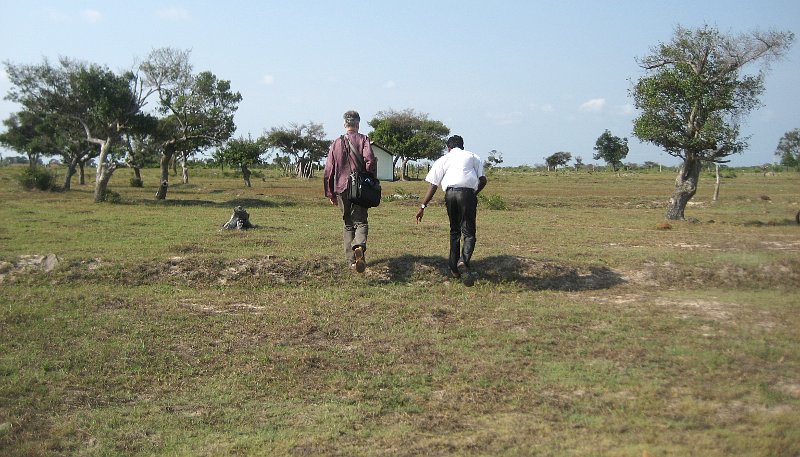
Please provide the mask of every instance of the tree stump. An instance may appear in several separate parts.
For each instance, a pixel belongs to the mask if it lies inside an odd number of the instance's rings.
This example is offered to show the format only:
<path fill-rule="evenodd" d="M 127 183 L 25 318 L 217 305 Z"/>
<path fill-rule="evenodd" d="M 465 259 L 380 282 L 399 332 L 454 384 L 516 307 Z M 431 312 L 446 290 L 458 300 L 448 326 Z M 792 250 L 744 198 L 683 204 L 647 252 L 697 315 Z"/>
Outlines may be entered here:
<path fill-rule="evenodd" d="M 249 213 L 241 206 L 237 206 L 233 209 L 233 213 L 229 221 L 222 225 L 223 229 L 236 229 L 240 230 L 254 228 L 255 226 L 249 222 Z"/>

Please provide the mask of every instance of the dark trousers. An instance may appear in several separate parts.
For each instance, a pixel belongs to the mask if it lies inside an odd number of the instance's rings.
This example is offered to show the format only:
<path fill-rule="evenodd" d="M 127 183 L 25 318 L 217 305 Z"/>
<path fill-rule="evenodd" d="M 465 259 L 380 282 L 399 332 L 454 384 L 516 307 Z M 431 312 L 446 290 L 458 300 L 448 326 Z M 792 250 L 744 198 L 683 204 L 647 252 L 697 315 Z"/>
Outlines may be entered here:
<path fill-rule="evenodd" d="M 446 190 L 445 201 L 450 224 L 450 243 L 449 268 L 456 273 L 458 261 L 463 261 L 468 267 L 476 242 L 476 225 L 477 197 L 474 190 L 469 188 L 451 188 Z M 460 242 L 463 234 L 463 248 Z"/>

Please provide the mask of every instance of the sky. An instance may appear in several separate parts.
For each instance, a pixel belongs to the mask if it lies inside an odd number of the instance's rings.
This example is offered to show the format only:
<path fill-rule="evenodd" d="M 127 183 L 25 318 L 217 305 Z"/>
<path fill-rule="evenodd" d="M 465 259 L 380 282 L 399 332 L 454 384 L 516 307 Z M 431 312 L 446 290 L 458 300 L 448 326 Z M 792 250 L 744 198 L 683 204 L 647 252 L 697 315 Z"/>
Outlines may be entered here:
<path fill-rule="evenodd" d="M 154 49 L 166 47 L 189 51 L 195 72 L 208 71 L 227 81 L 244 97 L 235 116 L 237 136 L 260 135 L 271 128 L 313 122 L 322 124 L 329 140 L 342 133 L 342 113 L 353 108 L 361 113 L 361 132 L 369 134 L 369 121 L 382 111 L 412 109 L 442 123 L 465 140 L 465 148 L 485 158 L 492 149 L 502 153 L 503 166 L 538 165 L 555 152 L 566 151 L 588 163 L 603 163 L 593 160 L 595 140 L 608 128 L 613 135 L 630 139 L 626 162 L 678 165 L 680 161 L 651 144 L 642 144 L 631 133 L 636 112 L 628 90 L 644 74 L 635 61 L 661 42 L 670 42 L 677 25 L 694 29 L 707 24 L 732 35 L 757 30 L 800 31 L 800 3 L 795 0 L 541 1 L 404 0 L 400 1 L 279 1 L 80 1 L 2 0 L 0 19 L 0 61 L 15 64 L 39 64 L 62 56 L 106 66 L 115 71 L 130 70 Z M 774 63 L 766 77 L 762 106 L 748 117 L 741 133 L 750 136 L 748 151 L 731 157 L 734 167 L 776 162 L 774 151 L 784 132 L 800 127 L 800 43 L 796 41 L 784 60 Z M 4 120 L 19 106 L 2 99 L 0 115 Z M 7 94 L 10 86 L 5 70 L 0 70 L 0 93 Z"/>

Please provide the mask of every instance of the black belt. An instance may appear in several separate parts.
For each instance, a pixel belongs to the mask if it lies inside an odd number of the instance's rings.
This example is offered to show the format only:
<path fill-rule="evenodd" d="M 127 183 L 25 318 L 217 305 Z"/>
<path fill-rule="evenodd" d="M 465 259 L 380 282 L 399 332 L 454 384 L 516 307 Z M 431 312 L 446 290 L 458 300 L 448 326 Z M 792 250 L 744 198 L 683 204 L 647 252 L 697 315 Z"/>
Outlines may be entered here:
<path fill-rule="evenodd" d="M 445 190 L 448 191 L 470 191 L 474 192 L 475 191 L 473 188 L 467 187 L 449 187 Z"/>

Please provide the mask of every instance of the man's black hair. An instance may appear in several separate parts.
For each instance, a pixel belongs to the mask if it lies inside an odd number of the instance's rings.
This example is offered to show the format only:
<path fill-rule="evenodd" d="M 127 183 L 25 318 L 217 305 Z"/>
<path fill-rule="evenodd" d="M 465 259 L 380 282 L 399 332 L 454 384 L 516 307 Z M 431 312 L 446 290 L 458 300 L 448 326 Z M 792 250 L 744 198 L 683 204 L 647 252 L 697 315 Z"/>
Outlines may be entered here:
<path fill-rule="evenodd" d="M 455 147 L 462 149 L 464 148 L 464 142 L 462 137 L 458 135 L 454 135 L 447 139 L 447 140 L 446 144 L 448 148 L 448 149 L 457 148 Z"/>

